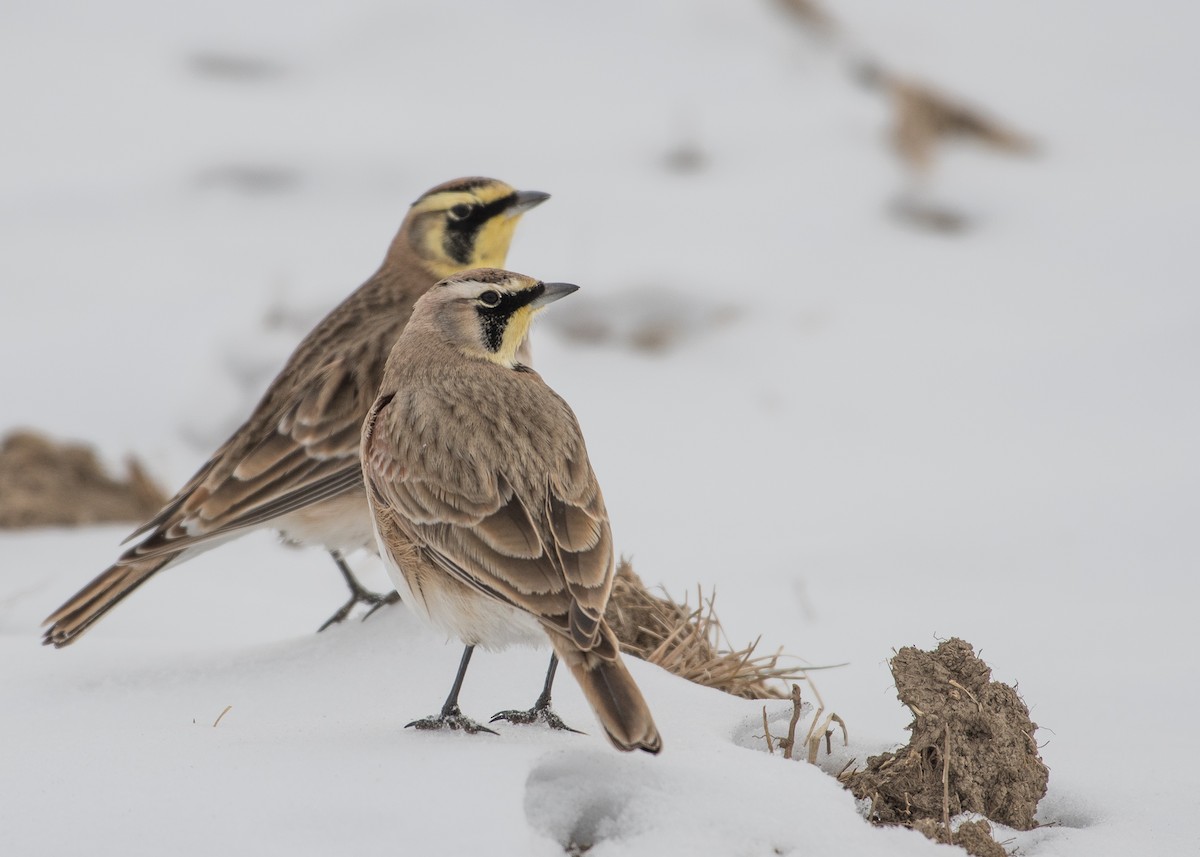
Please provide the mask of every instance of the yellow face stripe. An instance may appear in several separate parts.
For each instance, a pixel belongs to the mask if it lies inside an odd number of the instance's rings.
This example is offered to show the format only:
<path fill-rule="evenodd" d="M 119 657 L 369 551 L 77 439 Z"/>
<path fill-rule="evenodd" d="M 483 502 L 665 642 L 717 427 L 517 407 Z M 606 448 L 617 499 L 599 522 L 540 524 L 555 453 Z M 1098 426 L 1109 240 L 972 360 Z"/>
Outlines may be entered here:
<path fill-rule="evenodd" d="M 469 257 L 464 261 L 448 256 L 445 249 L 448 227 L 447 213 L 456 205 L 485 206 L 512 195 L 516 191 L 507 184 L 498 181 L 478 186 L 468 191 L 452 190 L 431 193 L 420 199 L 411 208 L 409 215 L 425 221 L 419 237 L 421 252 L 426 264 L 437 277 L 442 278 L 468 268 L 481 267 L 503 267 L 520 215 L 514 216 L 501 212 L 479 226 L 469 250 Z"/>
<path fill-rule="evenodd" d="M 410 214 L 417 215 L 430 212 L 446 211 L 458 204 L 474 204 L 481 200 L 482 196 L 472 192 L 462 191 L 457 192 L 449 191 L 444 191 L 423 197 L 413 204 L 410 209 Z M 497 194 L 493 199 L 499 198 L 504 194 Z"/>
<path fill-rule="evenodd" d="M 500 348 L 494 352 L 484 350 L 484 357 L 507 368 L 511 368 L 517 365 L 516 355 L 519 348 L 529 332 L 533 318 L 541 309 L 524 306 L 519 308 L 510 315 L 503 331 Z"/>
<path fill-rule="evenodd" d="M 501 214 L 484 223 L 477 234 L 473 249 L 472 259 L 468 267 L 503 267 L 516 227 L 521 215 L 513 216 Z"/>

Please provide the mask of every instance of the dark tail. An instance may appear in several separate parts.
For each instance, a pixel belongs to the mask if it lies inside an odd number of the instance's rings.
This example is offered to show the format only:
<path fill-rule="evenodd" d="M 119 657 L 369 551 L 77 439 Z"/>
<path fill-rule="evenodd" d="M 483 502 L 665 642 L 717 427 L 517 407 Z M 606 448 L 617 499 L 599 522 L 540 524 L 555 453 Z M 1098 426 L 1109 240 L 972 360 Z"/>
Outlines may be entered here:
<path fill-rule="evenodd" d="M 661 749 L 662 741 L 648 707 L 638 687 L 622 661 L 612 632 L 605 623 L 600 631 L 607 640 L 591 651 L 583 651 L 568 637 L 551 634 L 553 645 L 561 661 L 569 667 L 610 740 L 619 749 L 625 751 L 640 749 L 656 755 Z"/>
<path fill-rule="evenodd" d="M 179 552 L 116 563 L 102 573 L 44 620 L 43 626 L 49 626 L 44 633 L 43 644 L 60 648 L 72 643 L 93 624 L 150 577 L 178 557 Z"/>

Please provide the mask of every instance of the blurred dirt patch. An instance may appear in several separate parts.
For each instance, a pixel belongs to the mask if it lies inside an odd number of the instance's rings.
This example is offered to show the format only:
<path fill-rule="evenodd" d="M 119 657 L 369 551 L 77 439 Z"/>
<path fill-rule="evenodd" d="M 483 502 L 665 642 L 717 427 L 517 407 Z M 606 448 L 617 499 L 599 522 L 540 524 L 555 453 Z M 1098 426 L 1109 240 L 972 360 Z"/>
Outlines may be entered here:
<path fill-rule="evenodd" d="M 680 174 L 691 174 L 703 172 L 708 167 L 708 158 L 701 146 L 693 141 L 688 140 L 681 142 L 668 150 L 663 159 L 663 165 L 667 171 Z"/>
<path fill-rule="evenodd" d="M 931 653 L 907 646 L 898 652 L 890 663 L 899 698 L 914 714 L 910 744 L 898 751 L 869 758 L 865 769 L 843 773 L 840 779 L 858 798 L 870 801 L 869 819 L 877 823 L 926 828 L 946 828 L 951 817 L 970 811 L 1019 830 L 1032 829 L 1038 801 L 1045 795 L 1049 772 L 1039 756 L 1033 735 L 1037 727 L 1029 718 L 1028 709 L 1012 687 L 991 680 L 991 670 L 964 640 L 951 638 Z"/>
<path fill-rule="evenodd" d="M 904 194 L 894 199 L 889 208 L 891 214 L 898 220 L 906 224 L 920 229 L 947 235 L 962 233 L 972 225 L 969 217 L 966 213 L 929 200 L 924 200 L 909 194 Z"/>
<path fill-rule="evenodd" d="M 709 335 L 737 320 L 739 312 L 736 306 L 708 301 L 698 296 L 667 288 L 647 285 L 643 287 L 598 298 L 582 298 L 552 317 L 547 317 L 545 324 L 570 340 L 589 344 L 625 346 L 639 352 L 654 354 L 667 352 L 689 340 Z"/>
<path fill-rule="evenodd" d="M 777 0 L 776 5 L 794 21 L 817 34 L 827 35 L 833 32 L 836 26 L 834 20 L 816 0 Z"/>
<path fill-rule="evenodd" d="M 206 50 L 194 53 L 187 57 L 187 65 L 192 72 L 200 77 L 235 82 L 254 82 L 282 77 L 285 72 L 284 67 L 277 62 L 257 56 L 212 50 Z"/>
<path fill-rule="evenodd" d="M 299 187 L 302 181 L 301 172 L 290 168 L 263 164 L 241 163 L 231 163 L 211 167 L 200 171 L 196 177 L 196 185 L 205 189 L 226 189 L 249 194 L 267 194 L 291 191 Z"/>
<path fill-rule="evenodd" d="M 73 526 L 112 522 L 141 522 L 153 516 L 169 499 L 133 457 L 127 458 L 125 479 L 115 479 L 105 472 L 91 449 L 83 444 L 58 443 L 32 431 L 18 429 L 0 441 L 0 528 L 12 529 L 42 526 Z"/>

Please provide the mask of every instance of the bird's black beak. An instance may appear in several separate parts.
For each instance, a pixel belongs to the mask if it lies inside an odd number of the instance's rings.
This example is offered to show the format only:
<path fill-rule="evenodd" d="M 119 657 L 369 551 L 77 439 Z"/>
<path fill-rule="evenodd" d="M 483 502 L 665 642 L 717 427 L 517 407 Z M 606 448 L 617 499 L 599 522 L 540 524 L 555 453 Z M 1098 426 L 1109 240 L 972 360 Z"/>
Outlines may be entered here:
<path fill-rule="evenodd" d="M 533 208 L 550 198 L 550 194 L 539 191 L 518 191 L 513 195 L 513 200 L 504 211 L 508 217 L 516 217 Z"/>
<path fill-rule="evenodd" d="M 530 303 L 530 306 L 535 309 L 539 309 L 549 304 L 573 293 L 579 289 L 579 286 L 569 283 L 552 282 L 543 284 L 544 288 L 543 293 Z"/>

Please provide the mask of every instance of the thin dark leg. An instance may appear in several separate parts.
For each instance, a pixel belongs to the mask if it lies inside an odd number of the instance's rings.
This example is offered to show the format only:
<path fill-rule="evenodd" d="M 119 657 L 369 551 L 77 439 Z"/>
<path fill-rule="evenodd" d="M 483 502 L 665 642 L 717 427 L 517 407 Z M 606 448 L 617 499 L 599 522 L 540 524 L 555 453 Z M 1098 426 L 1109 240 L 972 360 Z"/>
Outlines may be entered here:
<path fill-rule="evenodd" d="M 559 662 L 556 654 L 552 653 L 548 668 L 542 693 L 535 703 L 535 709 L 548 709 L 550 705 L 552 688 L 557 668 Z"/>
<path fill-rule="evenodd" d="M 516 724 L 529 724 L 537 722 L 543 722 L 551 728 L 583 734 L 565 724 L 551 708 L 551 692 L 558 664 L 557 654 L 552 654 L 547 672 L 543 689 L 534 706 L 527 711 L 515 710 L 500 711 L 491 718 L 490 722 L 503 720 Z"/>
<path fill-rule="evenodd" d="M 450 692 L 438 716 L 425 718 L 409 723 L 405 726 L 428 730 L 446 728 L 464 731 L 473 734 L 478 732 L 497 733 L 462 715 L 457 701 L 473 651 L 474 646 L 468 645 L 464 650 L 456 676 Z"/>
<path fill-rule="evenodd" d="M 445 717 L 451 714 L 459 712 L 458 699 L 465 676 L 466 671 L 469 665 L 474 649 L 474 645 L 467 645 L 464 650 L 456 676 L 449 694 L 441 710 L 441 716 Z"/>
<path fill-rule="evenodd" d="M 340 552 L 331 549 L 330 554 L 343 577 L 351 594 L 349 600 L 319 628 L 318 632 L 324 631 L 332 625 L 343 621 L 349 614 L 355 605 L 360 603 L 371 605 L 368 616 L 384 604 L 394 603 L 399 600 L 398 593 L 378 594 L 365 589 L 356 580 Z"/>

